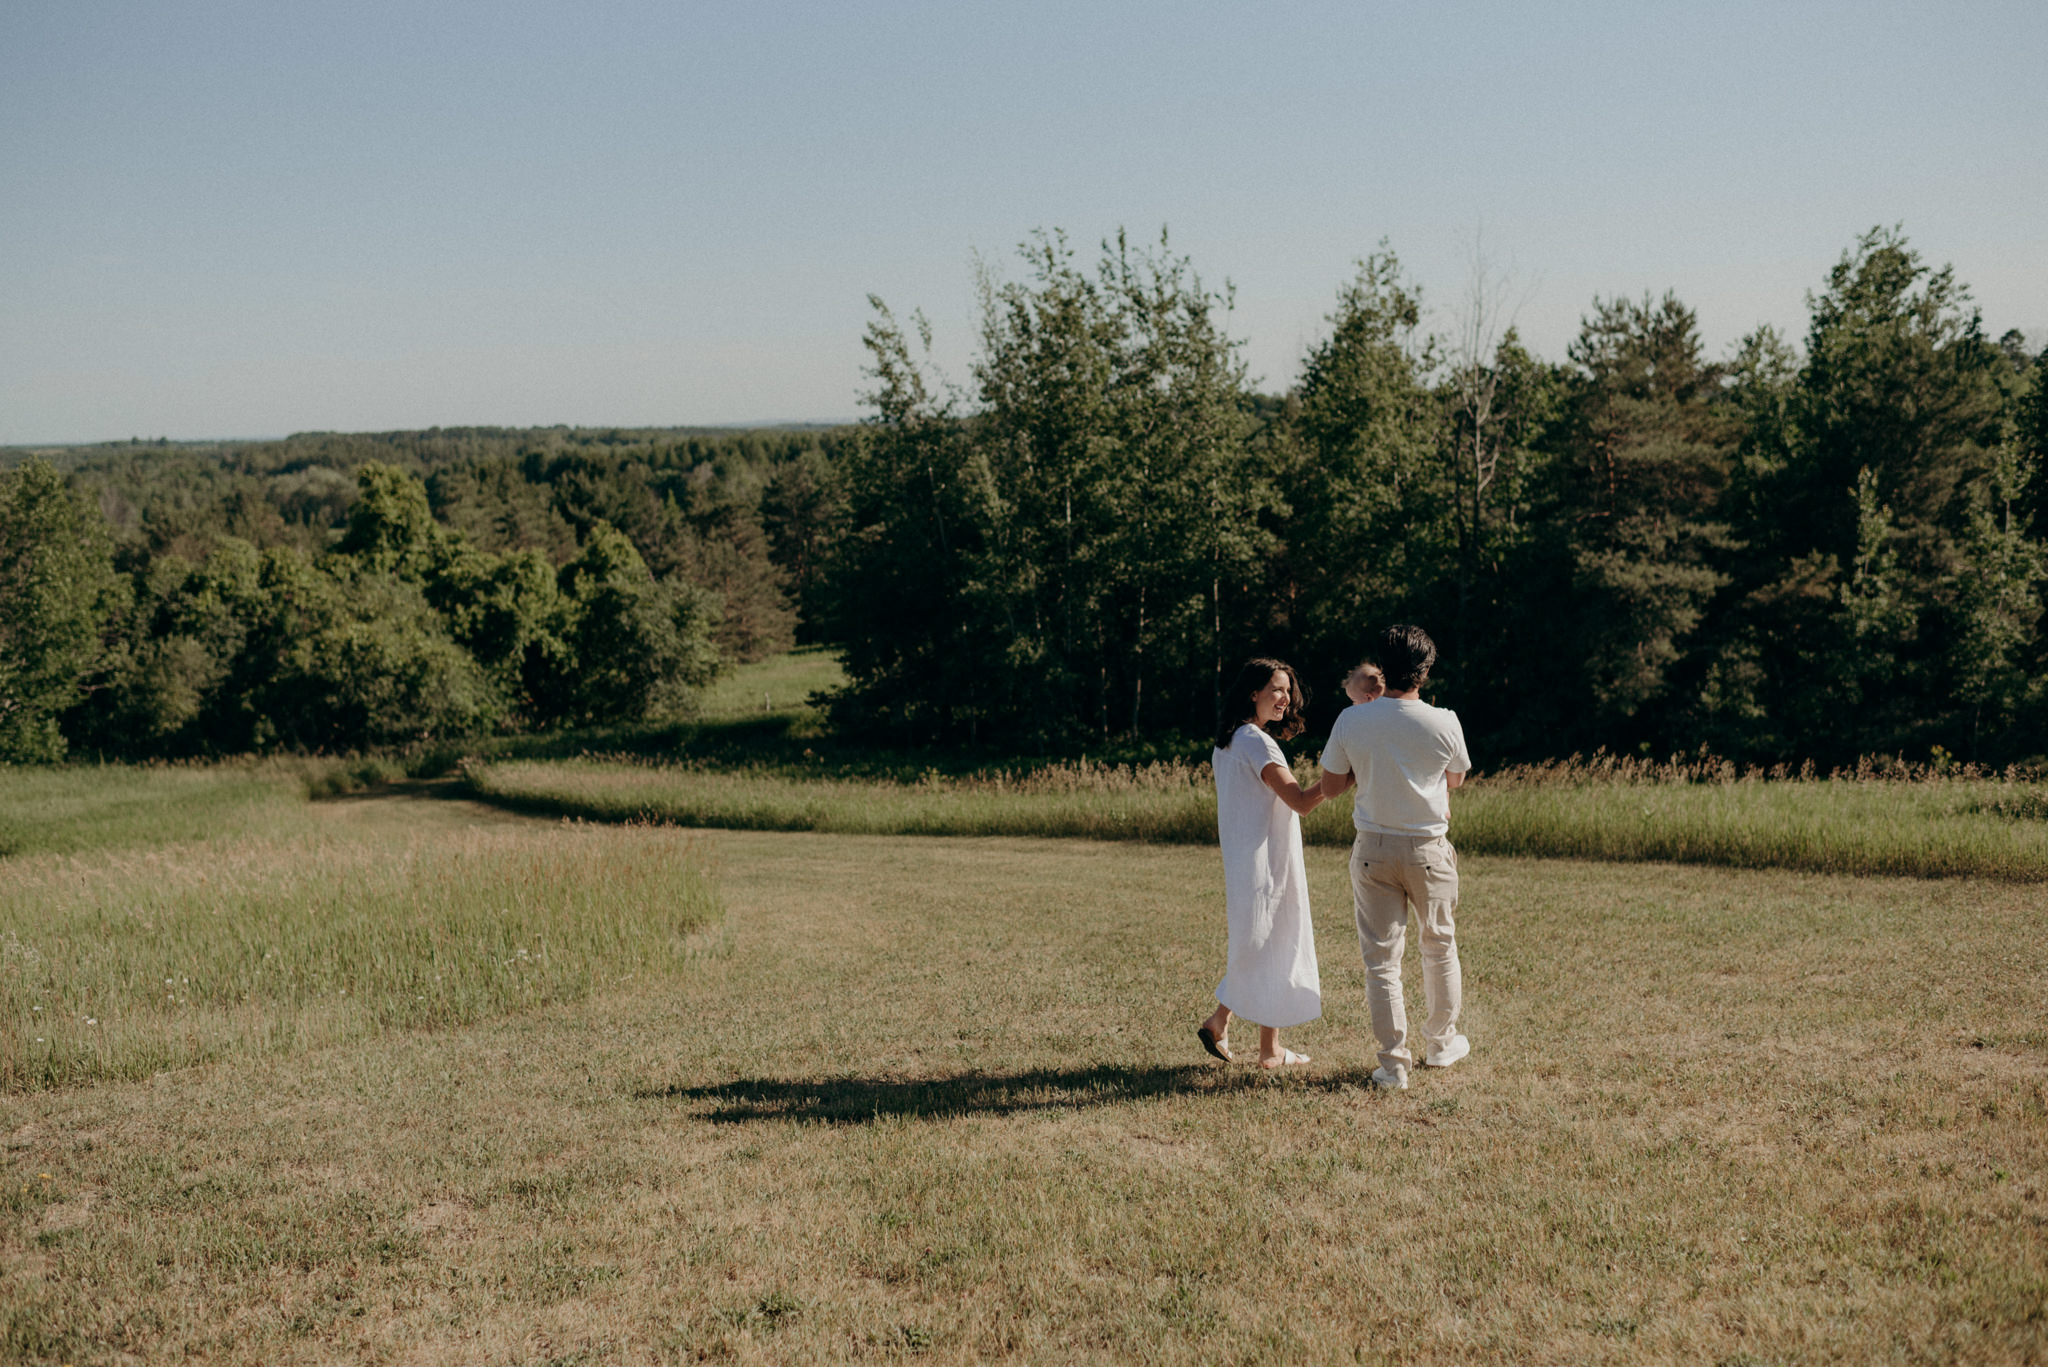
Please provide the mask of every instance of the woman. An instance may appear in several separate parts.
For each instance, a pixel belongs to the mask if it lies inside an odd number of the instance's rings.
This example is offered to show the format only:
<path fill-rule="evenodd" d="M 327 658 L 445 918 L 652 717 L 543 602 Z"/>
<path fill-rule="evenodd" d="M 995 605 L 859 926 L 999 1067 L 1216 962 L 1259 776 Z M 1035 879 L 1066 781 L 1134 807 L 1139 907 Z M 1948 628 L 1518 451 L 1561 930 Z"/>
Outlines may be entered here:
<path fill-rule="evenodd" d="M 1218 821 L 1227 892 L 1228 952 L 1226 973 L 1216 992 L 1219 1007 L 1197 1030 L 1204 1048 L 1219 1059 L 1232 1060 L 1226 1030 L 1234 1012 L 1260 1025 L 1259 1064 L 1270 1069 L 1309 1063 L 1309 1057 L 1280 1047 L 1278 1030 L 1310 1021 L 1320 1016 L 1320 991 L 1298 818 L 1322 801 L 1321 787 L 1302 789 L 1276 741 L 1300 735 L 1307 694 L 1291 667 L 1277 659 L 1259 658 L 1246 662 L 1224 699 L 1212 761 L 1218 797 Z"/>

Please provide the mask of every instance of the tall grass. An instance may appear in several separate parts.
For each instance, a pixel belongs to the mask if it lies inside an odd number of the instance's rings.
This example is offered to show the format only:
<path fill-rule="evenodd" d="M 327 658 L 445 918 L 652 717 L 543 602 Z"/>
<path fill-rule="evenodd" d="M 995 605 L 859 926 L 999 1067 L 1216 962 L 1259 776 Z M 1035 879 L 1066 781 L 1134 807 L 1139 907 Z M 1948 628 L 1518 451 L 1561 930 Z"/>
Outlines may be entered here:
<path fill-rule="evenodd" d="M 1641 763 L 1597 756 L 1479 776 L 1452 796 L 1452 839 L 1467 853 L 1683 862 L 1851 873 L 1984 876 L 2020 881 L 2048 880 L 2048 788 L 2025 774 L 1956 774 L 1872 765 L 1833 774 L 1743 772 L 1717 761 Z M 1012 835 L 1205 843 L 1216 838 L 1213 784 L 1206 764 L 1099 765 L 1085 762 L 947 778 L 933 771 L 912 782 L 875 779 L 590 759 L 551 763 L 476 763 L 464 771 L 474 795 L 514 809 L 608 821 L 641 820 L 689 826 L 863 834 Z M 1326 803 L 1304 821 L 1304 839 L 1313 845 L 1344 845 L 1352 840 L 1352 803 L 1346 798 Z"/>
<path fill-rule="evenodd" d="M 1185 844 L 1215 839 L 1214 791 L 1205 765 L 1102 766 L 1084 762 L 1019 773 L 999 771 L 961 778 L 930 772 L 913 781 L 840 777 L 798 778 L 773 770 L 733 770 L 594 759 L 553 762 L 473 763 L 464 768 L 465 783 L 474 796 L 515 810 L 607 821 L 638 821 L 733 829 L 937 836 L 993 835 L 1132 839 Z"/>
<path fill-rule="evenodd" d="M 1599 757 L 1510 770 L 1476 784 L 1454 798 L 1455 841 L 1476 852 L 1784 868 L 1818 872 L 1938 877 L 1966 875 L 2025 882 L 2048 879 L 2048 788 L 2020 772 L 1995 775 L 1869 763 L 1827 776 L 1743 773 L 1720 761 L 1633 765 Z"/>
<path fill-rule="evenodd" d="M 554 826 L 492 831 L 449 829 L 376 844 L 310 834 L 283 839 L 246 836 L 152 851 L 11 860 L 0 915 L 0 1090 L 21 1090 L 137 1076 L 239 1052 L 292 1051 L 393 1028 L 452 1026 L 508 1009 L 582 998 L 601 986 L 682 963 L 688 933 L 718 914 L 712 889 L 680 834 L 644 830 Z"/>

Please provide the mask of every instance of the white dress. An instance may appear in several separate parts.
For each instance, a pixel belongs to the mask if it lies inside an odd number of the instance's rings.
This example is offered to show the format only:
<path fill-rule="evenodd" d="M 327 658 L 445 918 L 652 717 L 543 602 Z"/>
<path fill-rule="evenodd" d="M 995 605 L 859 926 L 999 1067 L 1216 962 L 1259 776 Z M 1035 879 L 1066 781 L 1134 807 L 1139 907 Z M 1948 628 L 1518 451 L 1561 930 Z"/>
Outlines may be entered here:
<path fill-rule="evenodd" d="M 1216 992 L 1217 1001 L 1254 1024 L 1279 1028 L 1307 1023 L 1321 1014 L 1319 979 L 1298 817 L 1259 777 L 1268 764 L 1288 764 L 1277 742 L 1249 721 L 1236 731 L 1228 748 L 1211 752 L 1218 796 L 1218 822 L 1227 893 L 1228 951 L 1226 973 Z"/>

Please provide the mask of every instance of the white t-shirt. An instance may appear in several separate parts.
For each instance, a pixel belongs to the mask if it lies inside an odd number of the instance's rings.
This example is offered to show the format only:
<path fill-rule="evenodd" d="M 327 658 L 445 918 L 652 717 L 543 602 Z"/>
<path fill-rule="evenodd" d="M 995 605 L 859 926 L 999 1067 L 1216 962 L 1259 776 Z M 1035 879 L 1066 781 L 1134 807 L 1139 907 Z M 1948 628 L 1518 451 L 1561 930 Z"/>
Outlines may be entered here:
<path fill-rule="evenodd" d="M 1472 766 L 1457 714 L 1418 700 L 1383 697 L 1341 712 L 1321 758 L 1325 771 L 1355 774 L 1354 826 L 1361 831 L 1396 835 L 1441 836 L 1449 832 L 1448 773 L 1467 773 Z"/>

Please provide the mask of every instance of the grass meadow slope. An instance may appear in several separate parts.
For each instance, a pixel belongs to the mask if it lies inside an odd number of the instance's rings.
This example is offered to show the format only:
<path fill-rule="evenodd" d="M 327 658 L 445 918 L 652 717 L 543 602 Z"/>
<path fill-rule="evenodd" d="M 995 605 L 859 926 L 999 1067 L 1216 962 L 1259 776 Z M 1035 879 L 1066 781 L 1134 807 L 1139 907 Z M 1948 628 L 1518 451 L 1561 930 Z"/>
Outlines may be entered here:
<path fill-rule="evenodd" d="M 2036 886 L 1471 855 L 1462 917 L 1472 1058 L 1395 1096 L 1365 1086 L 1373 1057 L 1338 848 L 1309 851 L 1327 1014 L 1288 1037 L 1317 1063 L 1287 1078 L 1209 1063 L 1191 1036 L 1222 966 L 1221 882 L 1213 850 L 1186 844 L 579 827 L 403 794 L 284 809 L 283 831 L 150 848 L 8 857 L 7 929 L 59 945 L 80 981 L 139 984 L 100 1020 L 175 1023 L 128 898 L 196 922 L 194 953 L 259 964 L 218 924 L 250 924 L 253 951 L 302 908 L 331 929 L 302 928 L 300 963 L 400 960 L 418 934 L 486 935 L 471 913 L 522 887 L 550 942 L 599 966 L 552 996 L 475 985 L 475 1010 L 241 1041 L 143 1072 L 19 1079 L 0 1096 L 0 1360 L 35 1362 L 514 1364 L 833 1361 L 1617 1363 L 2040 1362 L 2048 1347 L 2048 935 Z M 605 915 L 638 924 L 662 863 L 704 871 L 725 919 L 692 919 L 687 898 L 640 948 L 606 949 Z M 251 976 L 249 1010 L 320 1020 L 328 999 L 264 997 Z M 420 980 L 387 973 L 363 993 L 394 1004 Z M 687 920 L 688 953 L 646 967 Z M 580 912 L 575 886 L 617 877 Z M 219 879 L 241 902 L 191 894 Z"/>

